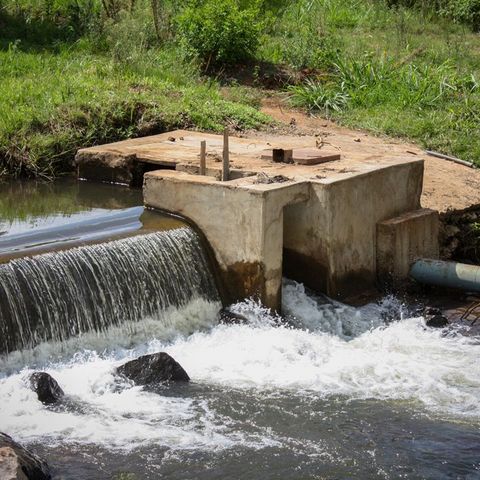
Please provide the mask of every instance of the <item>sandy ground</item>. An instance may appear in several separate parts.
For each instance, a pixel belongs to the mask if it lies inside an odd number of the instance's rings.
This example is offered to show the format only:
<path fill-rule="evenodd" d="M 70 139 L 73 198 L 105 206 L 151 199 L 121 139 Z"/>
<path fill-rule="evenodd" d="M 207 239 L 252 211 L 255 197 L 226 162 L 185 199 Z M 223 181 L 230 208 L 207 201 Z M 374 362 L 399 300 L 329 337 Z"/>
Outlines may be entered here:
<path fill-rule="evenodd" d="M 425 162 L 424 187 L 422 197 L 422 206 L 444 212 L 451 209 L 456 210 L 461 210 L 480 203 L 480 169 L 474 169 L 452 162 L 427 155 L 421 148 L 413 144 L 387 137 L 377 137 L 367 133 L 341 127 L 330 121 L 317 117 L 313 117 L 299 111 L 289 109 L 279 104 L 278 100 L 274 98 L 264 100 L 262 111 L 281 123 L 276 132 L 288 135 L 314 136 L 324 142 L 326 147 L 332 147 L 341 153 L 346 153 L 342 156 L 347 159 L 352 150 L 356 150 L 363 155 L 371 158 L 380 157 L 403 157 L 422 158 Z"/>

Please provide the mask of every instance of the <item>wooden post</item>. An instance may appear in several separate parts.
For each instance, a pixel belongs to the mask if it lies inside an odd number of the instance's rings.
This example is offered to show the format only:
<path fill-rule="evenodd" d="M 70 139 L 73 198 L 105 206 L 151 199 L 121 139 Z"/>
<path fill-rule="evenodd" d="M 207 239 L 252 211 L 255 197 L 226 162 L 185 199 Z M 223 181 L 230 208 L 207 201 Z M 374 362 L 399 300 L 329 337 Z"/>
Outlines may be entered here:
<path fill-rule="evenodd" d="M 223 164 L 222 177 L 222 181 L 228 181 L 229 179 L 230 168 L 229 167 L 229 137 L 228 128 L 225 128 L 224 132 L 223 147 Z"/>
<path fill-rule="evenodd" d="M 199 170 L 200 175 L 206 175 L 206 141 L 202 140 L 204 141 L 201 141 L 200 158 L 200 172 Z"/>

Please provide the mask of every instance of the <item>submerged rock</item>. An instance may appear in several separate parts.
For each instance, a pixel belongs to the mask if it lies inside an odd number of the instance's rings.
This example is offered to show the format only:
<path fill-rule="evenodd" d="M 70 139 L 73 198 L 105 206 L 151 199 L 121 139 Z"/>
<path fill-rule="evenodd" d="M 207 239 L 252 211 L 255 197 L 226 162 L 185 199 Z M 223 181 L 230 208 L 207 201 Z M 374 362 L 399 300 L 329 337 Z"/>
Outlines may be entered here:
<path fill-rule="evenodd" d="M 440 309 L 432 307 L 425 307 L 423 314 L 425 320 L 426 326 L 434 328 L 442 328 L 448 325 L 449 323 L 448 319 L 443 315 Z"/>
<path fill-rule="evenodd" d="M 37 393 L 38 398 L 42 403 L 47 404 L 52 404 L 57 402 L 65 396 L 63 391 L 57 382 L 52 376 L 45 372 L 34 372 L 29 378 L 30 383 L 30 387 L 33 391 Z"/>
<path fill-rule="evenodd" d="M 26 449 L 16 442 L 9 436 L 0 432 L 0 478 L 3 480 L 50 480 L 51 477 L 47 463 L 31 452 Z"/>
<path fill-rule="evenodd" d="M 223 308 L 219 313 L 220 321 L 221 323 L 228 324 L 241 324 L 248 323 L 249 321 L 247 317 L 241 314 L 233 312 L 227 308 Z"/>
<path fill-rule="evenodd" d="M 176 381 L 187 382 L 191 379 L 181 365 L 165 352 L 160 352 L 154 354 L 142 356 L 123 365 L 117 368 L 117 372 L 131 380 L 138 385 L 146 385 L 169 381 Z"/>

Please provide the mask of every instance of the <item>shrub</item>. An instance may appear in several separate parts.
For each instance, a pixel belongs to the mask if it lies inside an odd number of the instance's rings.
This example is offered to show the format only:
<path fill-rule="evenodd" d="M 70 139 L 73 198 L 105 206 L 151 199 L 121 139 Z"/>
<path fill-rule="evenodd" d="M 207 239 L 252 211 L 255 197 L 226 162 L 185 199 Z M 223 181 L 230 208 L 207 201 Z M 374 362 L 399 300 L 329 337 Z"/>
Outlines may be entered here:
<path fill-rule="evenodd" d="M 476 31 L 480 31 L 480 0 L 387 0 L 387 4 L 391 7 L 395 7 L 404 6 L 410 8 L 415 7 L 430 11 L 437 12 L 441 15 L 454 20 L 455 21 L 465 23 L 469 25 Z"/>
<path fill-rule="evenodd" d="M 467 23 L 476 31 L 480 31 L 480 0 L 448 0 L 440 9 L 441 13 L 452 18 L 457 21 Z"/>
<path fill-rule="evenodd" d="M 259 12 L 257 3 L 240 8 L 236 0 L 192 0 L 177 18 L 178 32 L 181 43 L 188 52 L 199 57 L 205 66 L 234 63 L 243 61 L 253 56 L 259 43 L 260 23 L 257 19 Z"/>

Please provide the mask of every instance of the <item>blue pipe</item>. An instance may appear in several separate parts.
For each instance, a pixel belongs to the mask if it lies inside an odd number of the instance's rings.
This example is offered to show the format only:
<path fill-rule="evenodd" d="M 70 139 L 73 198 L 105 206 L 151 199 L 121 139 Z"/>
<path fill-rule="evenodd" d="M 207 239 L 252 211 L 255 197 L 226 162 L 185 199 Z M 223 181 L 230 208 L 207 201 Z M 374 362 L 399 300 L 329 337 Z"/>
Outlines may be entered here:
<path fill-rule="evenodd" d="M 417 281 L 421 283 L 446 287 L 462 289 L 468 291 L 480 292 L 480 266 L 464 264 L 456 262 L 426 259 L 419 259 L 413 263 L 410 269 L 410 276 Z"/>

